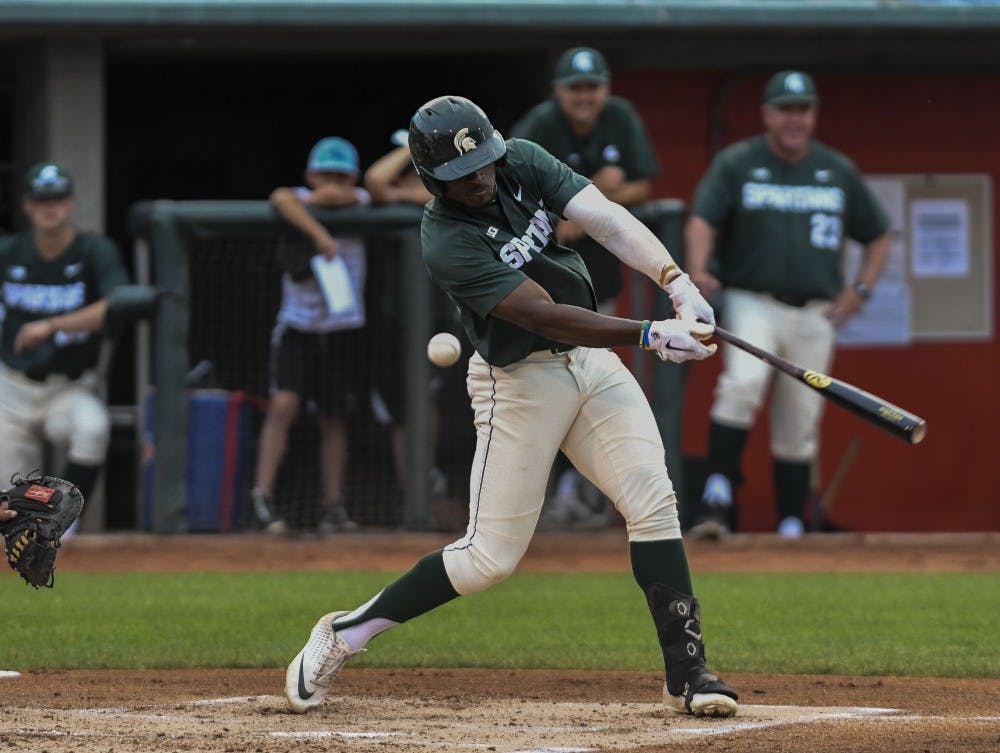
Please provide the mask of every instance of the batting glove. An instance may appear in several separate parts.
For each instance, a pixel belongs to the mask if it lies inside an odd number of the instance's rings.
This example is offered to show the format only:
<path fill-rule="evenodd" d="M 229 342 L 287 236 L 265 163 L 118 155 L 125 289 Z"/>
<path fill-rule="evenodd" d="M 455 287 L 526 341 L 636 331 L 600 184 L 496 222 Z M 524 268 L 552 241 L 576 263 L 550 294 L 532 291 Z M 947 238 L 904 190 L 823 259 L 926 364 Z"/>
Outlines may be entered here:
<path fill-rule="evenodd" d="M 690 360 L 702 360 L 714 354 L 717 349 L 717 344 L 704 345 L 701 341 L 712 336 L 714 329 L 713 325 L 679 319 L 670 319 L 652 322 L 643 322 L 641 344 L 644 349 L 655 351 L 661 360 L 679 363 Z"/>
<path fill-rule="evenodd" d="M 695 321 L 706 322 L 712 325 L 716 324 L 714 312 L 711 306 L 705 299 L 697 287 L 685 272 L 672 278 L 670 282 L 663 286 L 670 298 L 677 316 L 682 319 Z"/>

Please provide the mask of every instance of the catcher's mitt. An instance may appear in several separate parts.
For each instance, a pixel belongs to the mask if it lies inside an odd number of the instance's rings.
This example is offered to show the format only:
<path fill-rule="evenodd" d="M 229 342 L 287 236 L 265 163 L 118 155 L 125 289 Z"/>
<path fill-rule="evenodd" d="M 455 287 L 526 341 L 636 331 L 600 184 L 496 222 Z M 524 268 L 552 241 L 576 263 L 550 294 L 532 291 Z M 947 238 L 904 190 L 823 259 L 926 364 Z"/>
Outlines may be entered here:
<path fill-rule="evenodd" d="M 17 517 L 0 524 L 0 532 L 4 539 L 7 560 L 10 566 L 30 585 L 37 589 L 41 586 L 52 587 L 54 582 L 54 567 L 61 536 L 79 516 L 84 504 L 83 495 L 76 486 L 67 481 L 51 476 L 24 478 L 15 475 L 11 480 L 13 487 L 0 493 L 0 503 L 7 502 L 9 508 L 18 512 Z"/>

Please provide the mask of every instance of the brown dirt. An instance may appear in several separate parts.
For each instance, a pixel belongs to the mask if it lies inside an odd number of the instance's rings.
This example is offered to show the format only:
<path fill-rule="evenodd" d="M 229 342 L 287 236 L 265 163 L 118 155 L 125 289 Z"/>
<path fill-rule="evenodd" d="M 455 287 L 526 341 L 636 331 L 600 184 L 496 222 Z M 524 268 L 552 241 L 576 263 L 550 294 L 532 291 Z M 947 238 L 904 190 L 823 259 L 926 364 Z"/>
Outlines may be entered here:
<path fill-rule="evenodd" d="M 283 668 L 210 670 L 30 672 L 16 678 L 0 676 L 0 749 L 23 752 L 98 751 L 105 753 L 347 751 L 351 752 L 452 750 L 541 751 L 759 751 L 985 753 L 1000 750 L 1000 679 L 726 675 L 742 694 L 740 715 L 734 720 L 698 720 L 665 712 L 658 703 L 660 680 L 649 673 L 346 668 L 324 706 L 302 717 L 288 713 L 282 698 Z M 60 555 L 59 571 L 254 569 L 339 569 L 401 571 L 426 552 L 455 538 L 452 534 L 365 534 L 296 541 L 295 564 L 287 561 L 288 542 L 260 536 L 85 535 L 67 541 Z M 737 536 L 722 544 L 690 543 L 688 549 L 693 571 L 1000 571 L 1000 534 L 911 536 L 853 535 L 816 535 L 788 543 L 768 535 Z M 620 529 L 588 534 L 538 534 L 522 565 L 522 571 L 628 571 L 627 548 Z"/>

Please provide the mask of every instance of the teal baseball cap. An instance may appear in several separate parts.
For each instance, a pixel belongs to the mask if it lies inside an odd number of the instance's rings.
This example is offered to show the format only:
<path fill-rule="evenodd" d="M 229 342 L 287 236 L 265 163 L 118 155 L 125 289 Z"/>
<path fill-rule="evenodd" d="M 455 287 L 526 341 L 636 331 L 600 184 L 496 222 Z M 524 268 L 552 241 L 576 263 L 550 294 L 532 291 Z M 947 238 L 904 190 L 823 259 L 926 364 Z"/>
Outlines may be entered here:
<path fill-rule="evenodd" d="M 26 173 L 24 198 L 29 199 L 54 199 L 65 198 L 73 195 L 74 190 L 73 179 L 70 173 L 64 168 L 54 162 L 42 162 L 32 166 Z"/>
<path fill-rule="evenodd" d="M 815 104 L 819 100 L 813 79 L 806 73 L 794 70 L 786 70 L 775 74 L 770 78 L 765 87 L 763 98 L 764 103 L 777 107 L 795 104 Z"/>
<path fill-rule="evenodd" d="M 355 175 L 359 172 L 359 162 L 357 150 L 351 143 L 341 137 L 326 137 L 317 142 L 310 152 L 307 163 L 307 171 L 320 172 L 338 172 Z"/>
<path fill-rule="evenodd" d="M 610 70 L 604 56 L 598 50 L 587 47 L 578 47 L 567 50 L 560 58 L 555 69 L 554 79 L 558 84 L 570 85 L 576 83 L 588 83 L 607 84 L 610 80 Z"/>

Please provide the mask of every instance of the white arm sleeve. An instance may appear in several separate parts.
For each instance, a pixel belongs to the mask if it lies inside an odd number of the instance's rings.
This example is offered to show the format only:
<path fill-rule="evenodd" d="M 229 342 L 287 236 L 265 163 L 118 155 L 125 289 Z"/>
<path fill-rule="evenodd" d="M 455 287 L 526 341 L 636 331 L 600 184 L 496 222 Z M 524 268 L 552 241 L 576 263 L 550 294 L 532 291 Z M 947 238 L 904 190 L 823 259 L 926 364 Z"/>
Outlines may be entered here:
<path fill-rule="evenodd" d="M 607 199 L 596 186 L 591 184 L 575 195 L 565 206 L 564 216 L 577 224 L 589 235 L 610 251 L 624 263 L 645 275 L 658 285 L 663 266 L 676 264 L 665 247 L 648 228 L 632 215 L 626 208 Z"/>

